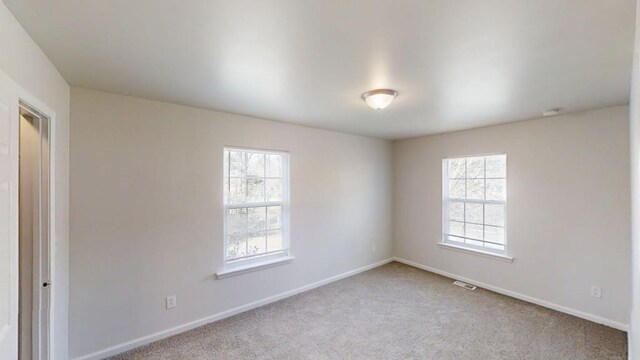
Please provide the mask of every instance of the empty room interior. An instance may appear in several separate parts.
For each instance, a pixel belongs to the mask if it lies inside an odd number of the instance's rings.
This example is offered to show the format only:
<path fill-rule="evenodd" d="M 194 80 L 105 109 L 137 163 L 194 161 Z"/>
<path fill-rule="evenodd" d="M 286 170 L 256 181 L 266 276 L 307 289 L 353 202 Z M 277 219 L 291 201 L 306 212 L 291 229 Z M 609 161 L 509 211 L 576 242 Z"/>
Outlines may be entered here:
<path fill-rule="evenodd" d="M 80 1 L 1 0 L 0 4 L 0 360 L 307 359 L 640 360 L 640 25 L 636 0 L 488 0 L 466 1 L 412 0 L 140 0 Z"/>

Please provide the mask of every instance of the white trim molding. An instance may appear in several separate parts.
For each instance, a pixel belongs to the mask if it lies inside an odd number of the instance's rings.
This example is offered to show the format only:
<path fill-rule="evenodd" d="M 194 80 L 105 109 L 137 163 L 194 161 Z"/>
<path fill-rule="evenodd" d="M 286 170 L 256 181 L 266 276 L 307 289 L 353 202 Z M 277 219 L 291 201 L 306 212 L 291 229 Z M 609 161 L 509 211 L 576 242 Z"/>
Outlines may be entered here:
<path fill-rule="evenodd" d="M 284 299 L 297 294 L 302 293 L 327 284 L 358 274 L 386 264 L 392 262 L 394 258 L 389 258 L 384 260 L 368 265 L 322 280 L 291 290 L 262 299 L 203 318 L 180 325 L 152 334 L 85 355 L 76 358 L 73 360 L 97 360 L 124 352 L 159 340 L 220 320 Z"/>
<path fill-rule="evenodd" d="M 578 310 L 539 299 L 526 295 L 492 285 L 454 274 L 428 266 L 424 265 L 399 257 L 393 257 L 393 261 L 401 263 L 420 269 L 450 278 L 455 280 L 459 280 L 476 286 L 488 290 L 527 302 L 560 312 L 574 316 L 619 330 L 629 332 L 629 325 Z"/>
<path fill-rule="evenodd" d="M 511 263 L 514 261 L 514 258 L 509 256 L 497 253 L 486 251 L 479 250 L 475 249 L 469 247 L 459 246 L 449 243 L 439 242 L 437 245 L 445 249 L 466 253 L 474 255 L 493 259 Z"/>
<path fill-rule="evenodd" d="M 284 257 L 280 257 L 266 261 L 262 262 L 249 264 L 228 270 L 221 271 L 216 273 L 216 278 L 221 279 L 263 269 L 269 268 L 274 266 L 286 264 L 292 262 L 295 258 L 292 256 L 286 256 Z"/>

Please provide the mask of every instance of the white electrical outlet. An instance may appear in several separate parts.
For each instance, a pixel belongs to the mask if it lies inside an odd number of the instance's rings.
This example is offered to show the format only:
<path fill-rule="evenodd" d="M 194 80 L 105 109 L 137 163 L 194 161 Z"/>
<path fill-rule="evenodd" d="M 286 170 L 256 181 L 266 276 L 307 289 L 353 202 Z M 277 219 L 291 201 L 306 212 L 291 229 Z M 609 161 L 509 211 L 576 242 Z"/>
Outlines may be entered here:
<path fill-rule="evenodd" d="M 590 291 L 590 295 L 597 298 L 601 298 L 602 294 L 602 290 L 601 287 L 596 286 L 592 286 Z"/>
<path fill-rule="evenodd" d="M 177 305 L 177 300 L 176 295 L 166 296 L 166 309 L 171 309 L 176 307 Z"/>
<path fill-rule="evenodd" d="M 372 252 L 375 253 L 376 251 L 376 245 L 374 244 L 372 244 Z"/>

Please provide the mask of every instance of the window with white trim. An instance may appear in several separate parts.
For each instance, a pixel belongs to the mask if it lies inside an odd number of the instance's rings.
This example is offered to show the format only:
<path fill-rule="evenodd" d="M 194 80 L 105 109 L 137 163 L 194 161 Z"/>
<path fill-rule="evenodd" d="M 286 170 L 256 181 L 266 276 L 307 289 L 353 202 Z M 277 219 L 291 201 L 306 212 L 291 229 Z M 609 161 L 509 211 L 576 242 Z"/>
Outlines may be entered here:
<path fill-rule="evenodd" d="M 507 172 L 506 154 L 448 158 L 443 160 L 443 243 L 464 247 L 474 250 L 488 251 L 502 254 L 506 254 L 506 214 L 507 192 L 506 176 Z"/>
<path fill-rule="evenodd" d="M 247 265 L 289 256 L 289 182 L 288 153 L 284 152 L 235 148 L 224 148 L 224 252 L 225 268 Z"/>

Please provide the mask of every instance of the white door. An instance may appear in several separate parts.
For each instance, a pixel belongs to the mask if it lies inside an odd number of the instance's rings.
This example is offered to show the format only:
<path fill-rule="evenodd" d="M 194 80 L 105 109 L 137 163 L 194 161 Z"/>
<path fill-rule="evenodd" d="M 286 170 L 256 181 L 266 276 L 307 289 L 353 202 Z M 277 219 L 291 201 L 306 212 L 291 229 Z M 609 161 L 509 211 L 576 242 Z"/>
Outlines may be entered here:
<path fill-rule="evenodd" d="M 18 329 L 18 226 L 17 207 L 18 193 L 18 129 L 16 120 L 19 114 L 18 86 L 0 70 L 0 359 L 13 360 L 17 359 Z"/>

